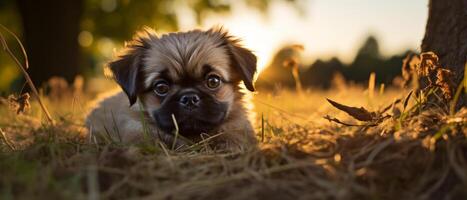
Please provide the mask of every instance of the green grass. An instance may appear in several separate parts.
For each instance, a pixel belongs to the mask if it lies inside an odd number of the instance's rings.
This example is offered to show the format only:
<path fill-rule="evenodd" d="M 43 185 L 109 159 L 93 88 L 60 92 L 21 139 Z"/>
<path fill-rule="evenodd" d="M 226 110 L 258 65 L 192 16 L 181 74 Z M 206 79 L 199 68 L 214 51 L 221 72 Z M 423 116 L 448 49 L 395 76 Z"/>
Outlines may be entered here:
<path fill-rule="evenodd" d="M 372 98 L 360 87 L 349 87 L 343 90 L 308 91 L 301 95 L 288 91 L 271 94 L 259 92 L 252 100 L 256 114 L 256 132 L 260 141 L 259 149 L 240 153 L 213 152 L 206 145 L 175 151 L 155 141 L 125 146 L 117 141 L 99 143 L 89 142 L 83 123 L 84 115 L 89 109 L 86 105 L 90 98 L 81 98 L 75 101 L 69 99 L 53 100 L 46 97 L 46 103 L 57 123 L 53 126 L 48 124 L 35 101 L 27 114 L 18 115 L 6 104 L 0 105 L 0 126 L 14 150 L 9 147 L 3 137 L 0 143 L 0 199 L 310 199 L 467 199 L 467 128 L 466 124 L 467 112 L 465 108 L 452 115 L 449 114 L 449 106 L 441 105 L 419 112 L 418 107 L 430 102 L 418 101 L 413 94 L 405 110 L 399 102 L 385 114 L 392 116 L 376 127 L 363 126 L 349 127 L 329 122 L 322 116 L 329 115 L 346 122 L 364 125 L 329 105 L 326 98 L 351 106 L 362 106 L 371 111 L 377 111 L 399 99 L 403 102 L 409 91 L 390 88 Z"/>

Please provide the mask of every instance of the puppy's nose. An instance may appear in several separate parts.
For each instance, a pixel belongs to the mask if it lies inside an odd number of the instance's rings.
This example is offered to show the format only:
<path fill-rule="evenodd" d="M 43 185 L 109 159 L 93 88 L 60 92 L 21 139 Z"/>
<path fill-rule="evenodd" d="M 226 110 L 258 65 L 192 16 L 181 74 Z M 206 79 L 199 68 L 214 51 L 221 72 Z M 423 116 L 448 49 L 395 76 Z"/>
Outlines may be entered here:
<path fill-rule="evenodd" d="M 179 100 L 179 104 L 185 107 L 195 107 L 199 106 L 200 100 L 201 100 L 200 98 L 197 94 L 193 93 L 189 93 L 182 95 Z"/>

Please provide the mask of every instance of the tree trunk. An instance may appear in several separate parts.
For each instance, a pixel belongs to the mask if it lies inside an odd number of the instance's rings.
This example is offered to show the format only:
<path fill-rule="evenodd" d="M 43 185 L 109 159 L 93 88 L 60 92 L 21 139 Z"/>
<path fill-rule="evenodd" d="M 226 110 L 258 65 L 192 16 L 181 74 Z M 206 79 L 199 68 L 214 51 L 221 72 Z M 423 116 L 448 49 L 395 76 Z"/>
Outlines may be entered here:
<path fill-rule="evenodd" d="M 464 74 L 464 69 L 467 57 L 467 0 L 429 0 L 429 12 L 425 35 L 421 47 L 422 52 L 432 51 L 438 55 L 441 65 L 448 68 L 455 73 L 455 78 L 454 80 L 457 87 L 461 81 Z"/>
<path fill-rule="evenodd" d="M 81 54 L 79 45 L 77 41 L 80 28 L 80 21 L 83 10 L 83 0 L 18 0 L 17 4 L 21 15 L 23 27 L 23 35 L 25 39 L 25 44 L 29 59 L 30 69 L 28 70 L 35 83 L 39 86 L 53 76 L 60 76 L 71 82 L 80 71 Z"/>

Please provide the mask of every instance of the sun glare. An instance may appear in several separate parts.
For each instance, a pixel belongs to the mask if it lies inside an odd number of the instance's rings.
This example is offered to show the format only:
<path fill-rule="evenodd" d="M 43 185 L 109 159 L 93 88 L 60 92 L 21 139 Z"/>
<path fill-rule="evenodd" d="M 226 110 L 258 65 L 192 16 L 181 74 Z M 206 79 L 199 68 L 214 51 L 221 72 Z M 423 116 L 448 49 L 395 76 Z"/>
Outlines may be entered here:
<path fill-rule="evenodd" d="M 308 10 L 301 16 L 293 6 L 284 2 L 276 1 L 268 8 L 268 13 L 275 13 L 270 15 L 266 15 L 257 10 L 250 8 L 241 1 L 233 5 L 231 14 L 209 12 L 204 14 L 202 25 L 197 25 L 194 12 L 185 5 L 180 5 L 176 11 L 181 31 L 197 28 L 207 29 L 217 25 L 222 25 L 233 35 L 242 39 L 244 46 L 254 51 L 258 59 L 258 71 L 262 71 L 269 63 L 274 55 L 281 47 L 292 44 L 304 45 L 303 58 L 305 62 L 311 62 L 317 58 L 326 60 L 336 56 L 343 62 L 348 63 L 352 61 L 359 46 L 370 33 L 376 35 L 382 41 L 381 48 L 383 55 L 391 55 L 410 48 L 415 49 L 418 45 L 418 40 L 423 34 L 423 23 L 426 19 L 426 12 L 418 11 L 412 20 L 400 20 L 392 14 L 377 11 L 385 9 L 384 5 L 367 0 L 354 5 L 350 2 L 348 6 L 339 6 L 343 2 L 335 0 L 319 1 L 307 2 L 302 5 Z M 360 9 L 373 9 L 371 18 L 361 14 Z M 419 7 L 423 3 L 419 0 L 411 3 L 409 7 Z M 411 34 L 395 34 L 394 32 L 402 29 Z M 395 11 L 401 11 L 402 7 L 392 6 L 391 9 Z M 358 21 L 361 23 L 353 24 L 346 23 L 343 19 L 350 21 Z M 391 26 L 385 26 L 388 23 L 398 24 Z M 393 27 L 402 27 L 397 29 Z"/>
<path fill-rule="evenodd" d="M 265 28 L 259 28 L 256 26 L 260 23 L 253 23 L 250 25 L 241 25 L 241 23 L 236 23 L 233 21 L 231 26 L 229 26 L 232 30 L 232 34 L 241 38 L 244 46 L 252 50 L 257 57 L 258 72 L 260 72 L 267 66 L 271 59 L 277 49 L 276 45 L 272 42 L 274 38 L 274 33 L 267 32 Z"/>
<path fill-rule="evenodd" d="M 258 61 L 258 72 L 260 72 L 267 66 L 275 52 L 277 51 L 283 41 L 277 39 L 284 35 L 282 32 L 277 29 L 271 28 L 271 24 L 268 24 L 268 19 L 260 12 L 249 9 L 241 3 L 234 5 L 233 12 L 242 12 L 242 15 L 214 14 L 212 13 L 207 15 L 199 28 L 208 29 L 212 27 L 221 25 L 229 31 L 233 35 L 241 39 L 244 46 L 249 49 L 252 50 L 257 57 Z M 194 19 L 194 13 L 182 5 L 181 4 L 177 14 L 181 31 L 189 30 L 197 27 L 196 22 Z"/>
<path fill-rule="evenodd" d="M 280 33 L 273 30 L 269 30 L 265 23 L 261 21 L 261 16 L 247 15 L 230 17 L 228 21 L 224 21 L 223 26 L 227 28 L 231 34 L 241 39 L 243 45 L 247 48 L 252 50 L 257 57 L 258 61 L 258 72 L 261 72 L 268 64 L 278 47 L 277 43 L 274 39 L 278 35 L 280 35 Z M 213 26 L 221 24 L 216 18 L 209 18 L 203 25 L 204 28 L 209 28 Z"/>

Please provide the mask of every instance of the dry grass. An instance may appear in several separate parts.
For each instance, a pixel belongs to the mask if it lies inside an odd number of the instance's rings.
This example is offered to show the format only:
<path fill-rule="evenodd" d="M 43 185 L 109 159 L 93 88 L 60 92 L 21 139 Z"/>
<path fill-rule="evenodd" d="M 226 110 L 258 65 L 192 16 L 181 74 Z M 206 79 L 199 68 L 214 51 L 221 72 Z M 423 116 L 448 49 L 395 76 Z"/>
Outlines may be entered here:
<path fill-rule="evenodd" d="M 467 112 L 465 108 L 450 116 L 448 106 L 438 105 L 429 110 L 421 111 L 422 107 L 433 102 L 413 95 L 405 108 L 403 102 L 395 105 L 388 112 L 392 117 L 375 127 L 360 126 L 348 127 L 329 122 L 322 117 L 328 114 L 347 122 L 357 123 L 345 114 L 331 107 L 326 101 L 325 96 L 346 105 L 361 106 L 376 112 L 399 98 L 404 100 L 409 91 L 389 90 L 370 98 L 367 92 L 357 87 L 351 87 L 344 90 L 308 91 L 301 94 L 285 91 L 274 94 L 257 94 L 253 100 L 257 114 L 257 131 L 261 149 L 242 153 L 216 153 L 203 148 L 172 151 L 154 141 L 132 145 L 125 145 L 117 143 L 88 143 L 82 124 L 86 98 L 55 101 L 46 98 L 46 102 L 56 122 L 53 126 L 45 122 L 36 102 L 32 102 L 31 110 L 24 115 L 17 115 L 4 103 L 0 107 L 0 127 L 5 137 L 0 136 L 0 199 L 248 199 L 467 199 L 467 128 L 466 124 Z"/>
<path fill-rule="evenodd" d="M 467 199 L 467 108 L 462 108 L 455 113 L 456 103 L 463 90 L 460 86 L 454 95 L 449 72 L 442 68 L 433 52 L 420 55 L 421 61 L 404 65 L 404 77 L 407 81 L 413 76 L 426 76 L 430 85 L 422 92 L 412 92 L 401 90 L 384 91 L 382 86 L 378 95 L 374 94 L 374 76 L 367 91 L 355 86 L 338 85 L 336 89 L 325 91 L 302 91 L 296 92 L 282 91 L 274 94 L 260 93 L 253 99 L 257 116 L 257 134 L 260 141 L 259 149 L 238 153 L 214 152 L 207 145 L 201 144 L 179 150 L 171 150 L 165 145 L 150 139 L 140 144 L 126 145 L 111 141 L 100 143 L 88 140 L 83 123 L 84 114 L 88 111 L 85 105 L 91 99 L 82 93 L 82 79 L 78 79 L 71 89 L 58 78 L 48 84 L 58 86 L 51 88 L 50 95 L 42 100 L 27 73 L 27 57 L 24 51 L 25 67 L 10 51 L 1 34 L 2 45 L 23 71 L 32 89 L 37 101 L 29 103 L 29 96 L 24 94 L 0 99 L 0 188 L 0 199 Z M 366 107 L 357 111 L 373 115 L 366 122 L 357 122 L 326 103 L 326 97 L 347 105 Z M 336 106 L 350 110 L 354 108 L 342 106 Z M 436 72 L 436 82 L 431 78 Z M 463 88 L 467 90 L 467 79 Z M 48 114 L 53 113 L 54 119 Z"/>

